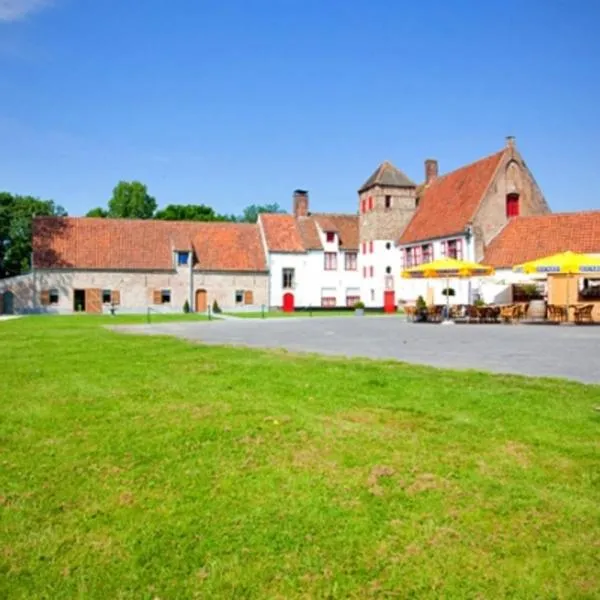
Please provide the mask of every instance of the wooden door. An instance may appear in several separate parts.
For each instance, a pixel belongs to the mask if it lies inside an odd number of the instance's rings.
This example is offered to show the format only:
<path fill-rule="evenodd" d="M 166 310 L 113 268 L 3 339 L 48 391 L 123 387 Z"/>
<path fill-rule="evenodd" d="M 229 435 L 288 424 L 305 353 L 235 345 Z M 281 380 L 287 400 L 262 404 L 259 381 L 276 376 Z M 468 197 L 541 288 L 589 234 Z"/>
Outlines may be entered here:
<path fill-rule="evenodd" d="M 246 290 L 244 293 L 244 304 L 247 305 L 252 305 L 253 303 L 253 292 L 250 290 Z"/>
<path fill-rule="evenodd" d="M 288 292 L 283 295 L 283 311 L 286 312 L 293 312 L 294 310 L 294 296 L 292 293 Z"/>
<path fill-rule="evenodd" d="M 102 314 L 102 289 L 96 289 L 90 288 L 85 290 L 85 312 L 93 314 Z"/>
<path fill-rule="evenodd" d="M 206 312 L 207 308 L 207 293 L 205 289 L 197 289 L 195 299 L 196 308 L 196 312 Z"/>
<path fill-rule="evenodd" d="M 392 291 L 384 291 L 384 312 L 391 313 L 395 312 L 396 307 L 395 306 L 395 293 L 392 289 Z"/>

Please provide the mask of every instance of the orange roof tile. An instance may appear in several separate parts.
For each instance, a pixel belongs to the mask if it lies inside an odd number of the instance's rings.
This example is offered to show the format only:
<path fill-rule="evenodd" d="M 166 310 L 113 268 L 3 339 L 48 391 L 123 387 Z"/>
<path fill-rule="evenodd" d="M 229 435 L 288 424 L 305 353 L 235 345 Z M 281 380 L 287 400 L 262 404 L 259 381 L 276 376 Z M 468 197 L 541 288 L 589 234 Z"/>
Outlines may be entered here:
<path fill-rule="evenodd" d="M 423 240 L 450 235 L 463 231 L 474 216 L 481 200 L 488 187 L 505 151 L 504 150 L 437 178 L 424 188 L 420 196 L 419 205 L 413 217 L 400 237 L 399 244 L 408 244 Z"/>
<path fill-rule="evenodd" d="M 267 248 L 273 252 L 305 252 L 305 248 L 298 225 L 296 218 L 292 215 L 280 214 L 269 214 L 265 213 L 260 215 L 260 221 L 264 231 Z"/>
<path fill-rule="evenodd" d="M 304 246 L 306 250 L 322 250 L 323 248 L 319 235 L 316 222 L 313 217 L 300 217 L 297 222 L 300 231 Z"/>
<path fill-rule="evenodd" d="M 41 217 L 34 220 L 33 233 L 33 261 L 36 268 L 59 268 L 128 270 L 173 269 L 173 251 L 193 249 L 197 263 L 194 269 L 222 271 L 266 271 L 266 261 L 257 225 L 246 224 L 114 219 Z"/>
<path fill-rule="evenodd" d="M 496 267 L 512 267 L 518 264 L 568 250 L 575 252 L 594 254 L 600 253 L 600 211 L 584 211 L 575 213 L 560 213 L 536 216 L 519 217 L 511 219 L 504 229 L 493 239 L 486 249 L 483 263 Z"/>

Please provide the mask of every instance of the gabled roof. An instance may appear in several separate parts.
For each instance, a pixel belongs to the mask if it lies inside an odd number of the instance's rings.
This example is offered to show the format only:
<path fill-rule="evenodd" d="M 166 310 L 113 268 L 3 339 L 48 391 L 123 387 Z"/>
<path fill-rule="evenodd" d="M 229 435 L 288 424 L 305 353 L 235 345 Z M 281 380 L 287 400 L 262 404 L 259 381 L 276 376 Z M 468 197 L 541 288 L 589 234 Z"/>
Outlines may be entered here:
<path fill-rule="evenodd" d="M 305 252 L 305 246 L 295 216 L 284 214 L 272 214 L 262 213 L 259 218 L 263 228 L 266 244 L 268 249 L 273 252 Z"/>
<path fill-rule="evenodd" d="M 359 217 L 355 215 L 317 213 L 304 217 L 296 217 L 289 215 L 272 215 L 264 214 L 259 217 L 264 231 L 267 248 L 270 252 L 287 253 L 301 253 L 313 250 L 323 250 L 319 229 L 325 232 L 331 231 L 337 233 L 339 238 L 339 249 L 344 250 L 358 250 L 359 242 Z"/>
<path fill-rule="evenodd" d="M 417 185 L 411 180 L 401 171 L 394 166 L 389 162 L 385 160 L 361 187 L 359 193 L 364 191 L 376 185 L 392 187 L 400 187 L 404 188 L 409 187 L 414 187 Z"/>
<path fill-rule="evenodd" d="M 339 238 L 339 247 L 343 250 L 358 250 L 359 246 L 359 217 L 355 215 L 329 214 L 316 213 L 312 217 L 323 231 L 331 231 L 337 233 Z"/>
<path fill-rule="evenodd" d="M 399 244 L 408 244 L 423 240 L 451 235 L 464 231 L 468 223 L 472 220 L 504 154 L 505 150 L 499 152 L 437 178 L 424 187 L 419 198 L 419 205 L 413 217 L 400 237 Z"/>
<path fill-rule="evenodd" d="M 512 267 L 518 264 L 569 250 L 576 252 L 592 254 L 600 254 L 600 211 L 585 211 L 574 213 L 561 213 L 513 218 L 491 242 L 486 249 L 483 263 L 496 267 Z"/>
<path fill-rule="evenodd" d="M 198 270 L 221 271 L 266 271 L 266 262 L 258 226 L 249 224 L 86 218 L 73 218 L 42 217 L 34 219 L 33 232 L 33 267 L 44 269 L 59 269 L 64 268 L 83 269 L 138 270 L 170 270 L 174 269 L 173 254 L 175 250 L 193 250 L 197 264 L 193 267 Z"/>

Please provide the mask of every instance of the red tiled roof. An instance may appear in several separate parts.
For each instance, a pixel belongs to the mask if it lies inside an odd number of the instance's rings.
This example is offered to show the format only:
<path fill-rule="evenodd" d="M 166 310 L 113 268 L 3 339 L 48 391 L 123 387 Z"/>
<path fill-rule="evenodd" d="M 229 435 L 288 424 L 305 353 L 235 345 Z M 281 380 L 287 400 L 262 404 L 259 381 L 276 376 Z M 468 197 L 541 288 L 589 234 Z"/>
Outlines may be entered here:
<path fill-rule="evenodd" d="M 322 250 L 323 248 L 319 235 L 316 223 L 313 217 L 299 217 L 297 222 L 303 243 L 306 250 Z"/>
<path fill-rule="evenodd" d="M 338 233 L 340 244 L 340 249 L 345 250 L 358 250 L 359 244 L 359 217 L 355 215 L 327 214 L 316 213 L 312 216 L 323 231 L 332 231 Z"/>
<path fill-rule="evenodd" d="M 173 269 L 173 251 L 193 249 L 197 263 L 194 269 L 222 271 L 266 271 L 266 263 L 258 226 L 249 224 L 114 219 L 41 217 L 34 220 L 33 233 L 33 265 L 38 268 L 63 268 L 133 270 Z"/>
<path fill-rule="evenodd" d="M 421 194 L 417 210 L 399 240 L 399 244 L 408 244 L 423 240 L 450 235 L 463 231 L 474 216 L 481 200 L 500 162 L 505 150 L 497 153 L 435 179 L 425 187 Z"/>
<path fill-rule="evenodd" d="M 260 214 L 260 219 L 265 236 L 267 248 L 273 252 L 305 252 L 305 248 L 297 222 L 296 218 L 292 215 L 280 214 L 265 214 Z"/>
<path fill-rule="evenodd" d="M 496 267 L 512 267 L 518 264 L 568 250 L 581 253 L 600 254 L 600 211 L 586 211 L 574 213 L 560 213 L 536 216 L 519 217 L 511 219 L 504 229 L 493 239 L 486 249 L 483 263 Z"/>

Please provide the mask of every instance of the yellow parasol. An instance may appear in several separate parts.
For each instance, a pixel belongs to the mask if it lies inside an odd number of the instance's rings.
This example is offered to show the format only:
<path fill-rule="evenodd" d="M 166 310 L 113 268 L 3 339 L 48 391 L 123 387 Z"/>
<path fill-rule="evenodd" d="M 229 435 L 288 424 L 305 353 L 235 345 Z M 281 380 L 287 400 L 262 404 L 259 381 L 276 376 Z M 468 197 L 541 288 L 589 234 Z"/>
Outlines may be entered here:
<path fill-rule="evenodd" d="M 445 278 L 447 281 L 447 289 L 449 286 L 449 279 L 458 277 L 462 278 L 478 276 L 486 276 L 494 274 L 494 269 L 489 266 L 477 263 L 450 258 L 446 258 L 437 260 L 404 270 L 402 273 L 402 278 Z M 450 299 L 448 294 L 446 294 L 447 312 L 447 319 L 449 315 L 449 303 Z"/>
<path fill-rule="evenodd" d="M 595 257 L 580 253 L 570 251 L 566 251 L 524 263 L 513 268 L 513 271 L 530 274 L 536 273 L 543 274 L 579 274 L 596 273 L 600 272 L 600 257 Z M 569 299 L 568 297 L 569 293 L 567 288 L 566 308 L 568 316 Z"/>
<path fill-rule="evenodd" d="M 558 273 L 569 274 L 580 274 L 585 273 L 600 272 L 600 258 L 591 256 L 584 254 L 567 251 L 524 263 L 513 268 L 513 271 L 531 274 L 532 273 L 539 273 L 554 274 Z"/>

